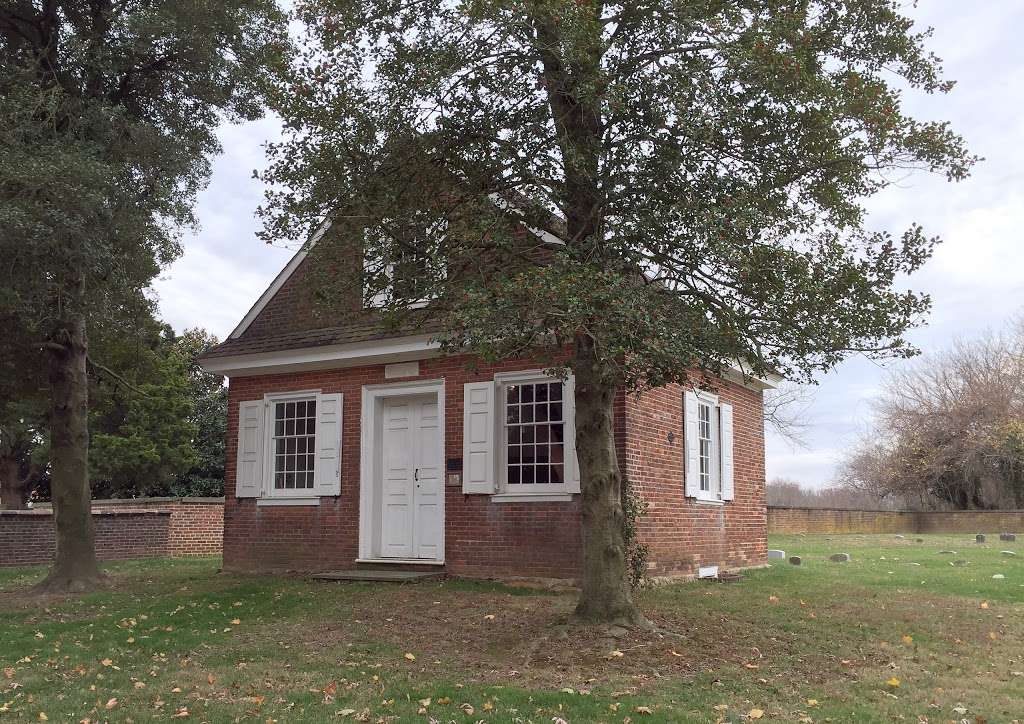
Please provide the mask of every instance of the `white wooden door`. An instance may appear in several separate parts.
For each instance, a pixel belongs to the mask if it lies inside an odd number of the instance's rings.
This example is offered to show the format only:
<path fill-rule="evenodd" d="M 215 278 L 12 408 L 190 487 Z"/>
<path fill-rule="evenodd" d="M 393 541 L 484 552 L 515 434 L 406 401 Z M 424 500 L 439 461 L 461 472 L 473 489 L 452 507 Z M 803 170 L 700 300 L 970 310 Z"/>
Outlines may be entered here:
<path fill-rule="evenodd" d="M 441 560 L 443 556 L 442 543 L 444 491 L 440 447 L 441 431 L 436 396 L 399 397 L 384 402 L 382 428 L 382 504 L 381 557 Z"/>

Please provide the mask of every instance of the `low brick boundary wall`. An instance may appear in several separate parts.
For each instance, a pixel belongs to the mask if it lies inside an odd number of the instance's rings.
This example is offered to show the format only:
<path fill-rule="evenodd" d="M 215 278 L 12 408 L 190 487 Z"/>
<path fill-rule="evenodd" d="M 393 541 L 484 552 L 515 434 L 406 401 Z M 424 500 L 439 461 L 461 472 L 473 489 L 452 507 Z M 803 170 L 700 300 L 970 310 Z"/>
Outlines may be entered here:
<path fill-rule="evenodd" d="M 768 506 L 767 513 L 769 534 L 791 534 L 806 533 L 810 534 L 931 533 L 999 533 L 1003 532 L 1024 533 L 1024 511 L 931 511 L 927 512 L 827 509 L 796 507 Z"/>
<path fill-rule="evenodd" d="M 137 499 L 93 501 L 92 513 L 95 527 L 97 556 L 102 560 L 120 560 L 153 557 L 179 557 L 217 555 L 222 553 L 223 531 L 223 498 L 141 498 Z M 48 503 L 27 511 L 0 511 L 0 566 L 18 566 L 50 563 L 55 547 L 52 510 Z"/>

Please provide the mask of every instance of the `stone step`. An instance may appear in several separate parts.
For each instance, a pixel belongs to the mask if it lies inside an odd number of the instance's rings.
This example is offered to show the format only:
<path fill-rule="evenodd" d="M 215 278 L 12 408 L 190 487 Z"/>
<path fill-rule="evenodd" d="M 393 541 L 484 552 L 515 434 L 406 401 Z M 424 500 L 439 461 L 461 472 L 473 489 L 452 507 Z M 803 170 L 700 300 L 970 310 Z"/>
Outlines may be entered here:
<path fill-rule="evenodd" d="M 311 577 L 318 580 L 378 582 L 409 583 L 440 578 L 444 575 L 443 571 L 424 571 L 369 569 L 352 569 L 354 570 L 334 571 L 326 572 L 312 575 Z"/>

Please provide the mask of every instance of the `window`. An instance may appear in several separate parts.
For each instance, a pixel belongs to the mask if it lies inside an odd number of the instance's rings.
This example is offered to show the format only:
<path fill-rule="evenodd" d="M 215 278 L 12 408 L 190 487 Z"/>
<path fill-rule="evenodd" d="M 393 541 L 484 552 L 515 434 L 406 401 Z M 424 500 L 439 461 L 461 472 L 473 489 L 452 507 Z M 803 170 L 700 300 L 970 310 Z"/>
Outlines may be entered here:
<path fill-rule="evenodd" d="M 505 449 L 506 481 L 509 491 L 516 489 L 526 492 L 534 486 L 563 486 L 565 482 L 565 421 L 563 401 L 563 382 L 513 382 L 505 386 Z"/>
<path fill-rule="evenodd" d="M 447 229 L 447 220 L 433 220 L 420 213 L 407 221 L 399 222 L 389 219 L 382 220 L 379 228 L 367 228 L 364 237 L 364 291 L 370 307 L 384 307 L 392 299 L 412 308 L 425 306 L 434 293 L 437 282 L 444 279 L 447 273 L 444 257 L 443 242 Z"/>
<path fill-rule="evenodd" d="M 702 390 L 686 390 L 683 395 L 684 439 L 685 443 L 684 458 L 685 495 L 702 501 L 717 503 L 734 499 L 733 431 L 733 407 L 729 404 L 721 403 L 716 395 Z"/>
<path fill-rule="evenodd" d="M 316 410 L 316 398 L 273 402 L 273 425 L 271 445 L 273 458 L 273 492 L 310 490 L 314 488 L 314 477 Z"/>
<path fill-rule="evenodd" d="M 711 404 L 701 400 L 698 404 L 699 475 L 701 492 L 712 494 L 717 497 L 720 492 L 720 484 L 715 463 L 717 446 L 715 438 L 716 427 L 713 423 L 714 416 L 714 410 Z"/>

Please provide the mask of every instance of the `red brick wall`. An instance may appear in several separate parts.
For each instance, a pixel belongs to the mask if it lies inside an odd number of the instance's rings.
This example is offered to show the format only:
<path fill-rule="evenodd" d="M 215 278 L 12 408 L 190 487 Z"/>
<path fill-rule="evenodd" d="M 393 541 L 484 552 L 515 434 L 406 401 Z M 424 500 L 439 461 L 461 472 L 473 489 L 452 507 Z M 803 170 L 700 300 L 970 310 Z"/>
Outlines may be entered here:
<path fill-rule="evenodd" d="M 117 560 L 167 556 L 180 557 L 203 555 L 218 555 L 221 551 L 223 523 L 223 502 L 219 499 L 181 499 L 165 498 L 110 501 L 94 501 L 93 510 L 97 555 L 102 560 Z M 54 551 L 54 533 L 52 511 L 47 505 L 28 511 L 0 511 L 0 566 L 12 566 L 44 564 L 51 562 Z"/>
<path fill-rule="evenodd" d="M 361 386 L 386 382 L 383 365 L 231 379 L 228 429 L 224 557 L 226 568 L 322 570 L 352 567 L 358 553 Z M 621 394 L 617 402 L 617 444 L 621 463 L 651 505 L 642 527 L 642 537 L 651 547 L 655 576 L 695 572 L 697 564 L 717 563 L 731 567 L 765 563 L 764 450 L 760 394 L 726 383 L 721 397 L 734 404 L 736 500 L 723 507 L 700 505 L 683 499 L 681 393 L 678 387 L 648 392 L 639 401 Z M 265 393 L 310 389 L 344 393 L 341 496 L 321 499 L 320 506 L 257 506 L 255 498 L 234 499 L 238 402 L 262 398 Z M 494 503 L 487 495 L 463 495 L 460 488 L 445 487 L 445 559 L 448 572 L 470 576 L 508 575 L 575 577 L 582 559 L 579 502 Z M 493 379 L 494 372 L 530 369 L 537 365 L 519 361 L 467 371 L 465 357 L 421 361 L 419 379 L 445 378 L 446 458 L 462 458 L 463 383 Z M 668 430 L 675 430 L 675 443 L 667 444 Z"/>
<path fill-rule="evenodd" d="M 653 577 L 696 574 L 698 566 L 718 565 L 724 568 L 756 566 L 766 562 L 766 534 L 764 444 L 761 394 L 730 382 L 719 381 L 716 391 L 722 402 L 732 404 L 734 409 L 734 464 L 735 498 L 720 505 L 698 502 L 684 495 L 684 433 L 681 385 L 672 385 L 625 397 L 625 472 L 635 489 L 648 504 L 648 512 L 640 522 L 639 539 L 650 547 L 650 573 Z"/>
<path fill-rule="evenodd" d="M 361 393 L 363 385 L 397 381 L 384 379 L 384 365 L 231 379 L 228 426 L 224 555 L 226 567 L 236 569 L 272 569 L 323 570 L 352 567 L 358 552 Z M 320 507 L 257 506 L 254 498 L 234 498 L 239 401 L 262 398 L 265 393 L 307 389 L 344 393 L 341 496 L 337 498 L 321 498 Z M 486 495 L 463 495 L 461 488 L 445 487 L 445 559 L 447 572 L 470 576 L 506 575 L 511 576 L 573 577 L 578 569 L 581 557 L 579 502 L 494 503 Z M 445 379 L 445 457 L 462 459 L 463 405 L 463 384 L 492 379 L 496 372 L 536 368 L 534 363 L 510 362 L 492 366 L 480 365 L 474 373 L 467 370 L 464 356 L 420 361 L 420 379 Z"/>

